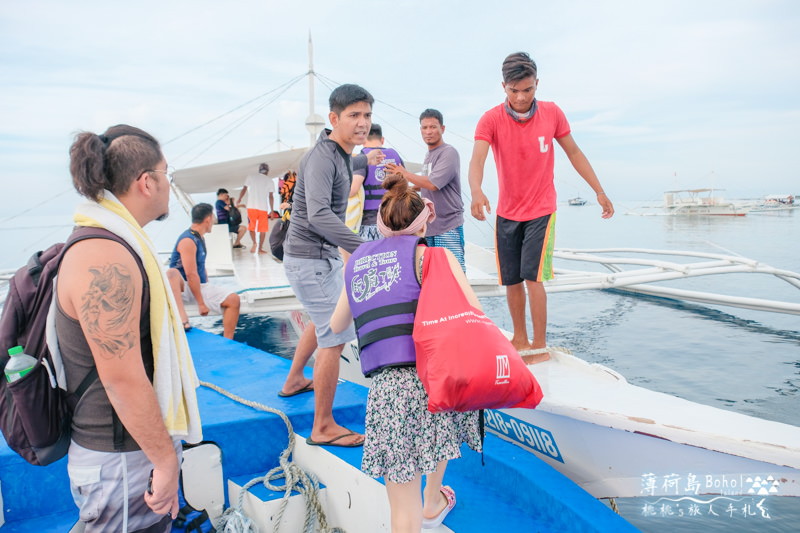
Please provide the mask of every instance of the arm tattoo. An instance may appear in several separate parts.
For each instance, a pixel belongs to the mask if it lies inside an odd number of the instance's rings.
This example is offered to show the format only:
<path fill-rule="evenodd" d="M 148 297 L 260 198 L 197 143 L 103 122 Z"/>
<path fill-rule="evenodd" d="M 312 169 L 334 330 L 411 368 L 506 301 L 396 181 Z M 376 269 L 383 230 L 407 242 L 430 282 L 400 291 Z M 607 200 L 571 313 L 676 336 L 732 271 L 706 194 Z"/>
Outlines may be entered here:
<path fill-rule="evenodd" d="M 85 334 L 103 350 L 103 356 L 107 358 L 116 357 L 121 358 L 127 350 L 131 349 L 139 332 L 139 328 L 131 319 L 134 296 L 134 290 L 130 274 L 124 266 L 115 263 L 89 269 L 93 277 L 87 293 L 84 297 L 80 312 L 83 323 L 89 327 Z"/>

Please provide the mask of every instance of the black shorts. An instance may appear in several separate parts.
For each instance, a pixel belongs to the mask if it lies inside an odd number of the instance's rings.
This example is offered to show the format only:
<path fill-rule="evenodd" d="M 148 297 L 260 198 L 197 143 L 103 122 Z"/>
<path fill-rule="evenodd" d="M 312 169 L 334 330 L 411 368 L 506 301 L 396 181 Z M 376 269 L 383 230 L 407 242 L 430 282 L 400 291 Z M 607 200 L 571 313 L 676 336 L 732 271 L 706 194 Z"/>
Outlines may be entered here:
<path fill-rule="evenodd" d="M 229 231 L 231 233 L 239 234 L 238 233 L 238 231 L 240 227 L 240 224 L 234 224 L 228 223 Z"/>
<path fill-rule="evenodd" d="M 552 260 L 555 234 L 555 212 L 529 221 L 520 222 L 506 219 L 500 216 L 496 216 L 496 246 L 498 266 L 498 272 L 501 286 L 516 285 L 524 280 L 540 282 L 549 280 L 553 278 Z"/>

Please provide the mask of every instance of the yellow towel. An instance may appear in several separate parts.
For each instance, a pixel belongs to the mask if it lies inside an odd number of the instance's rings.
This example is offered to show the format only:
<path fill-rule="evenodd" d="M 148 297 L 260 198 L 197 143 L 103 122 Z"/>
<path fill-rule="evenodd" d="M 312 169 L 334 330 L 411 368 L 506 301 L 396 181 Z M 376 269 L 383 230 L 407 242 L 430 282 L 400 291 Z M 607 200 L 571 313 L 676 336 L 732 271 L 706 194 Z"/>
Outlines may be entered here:
<path fill-rule="evenodd" d="M 363 212 L 363 209 L 365 197 L 365 193 L 363 185 L 356 196 L 349 197 L 346 215 L 345 223 L 354 233 L 358 233 L 360 229 Z"/>
<path fill-rule="evenodd" d="M 196 389 L 199 384 L 186 337 L 179 316 L 176 303 L 164 269 L 158 261 L 152 242 L 127 209 L 108 191 L 104 191 L 105 197 L 98 203 L 89 201 L 79 205 L 74 216 L 75 223 L 80 226 L 102 227 L 124 239 L 140 255 L 147 275 L 150 288 L 150 311 L 151 333 L 155 368 L 154 377 L 154 388 L 165 424 L 170 434 L 193 443 L 202 441 L 202 432 L 196 395 Z"/>

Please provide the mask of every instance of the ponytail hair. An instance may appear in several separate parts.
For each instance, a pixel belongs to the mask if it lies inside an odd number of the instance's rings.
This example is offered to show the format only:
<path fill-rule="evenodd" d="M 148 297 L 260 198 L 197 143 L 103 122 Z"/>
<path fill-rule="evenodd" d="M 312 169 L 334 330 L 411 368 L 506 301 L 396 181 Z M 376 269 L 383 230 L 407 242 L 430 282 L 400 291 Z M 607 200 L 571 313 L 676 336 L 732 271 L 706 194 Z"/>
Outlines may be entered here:
<path fill-rule="evenodd" d="M 400 231 L 409 227 L 426 207 L 426 205 L 418 194 L 410 188 L 407 180 L 401 174 L 388 174 L 382 185 L 386 191 L 380 206 L 379 212 L 385 226 L 392 231 Z"/>
<path fill-rule="evenodd" d="M 145 171 L 154 169 L 156 165 L 164 159 L 159 143 L 154 137 L 140 129 L 127 125 L 117 125 L 109 128 L 101 136 L 90 132 L 78 132 L 70 149 L 70 170 L 74 186 L 80 195 L 95 201 L 100 201 L 104 189 L 110 190 L 114 195 L 119 196 L 127 192 L 134 181 Z"/>

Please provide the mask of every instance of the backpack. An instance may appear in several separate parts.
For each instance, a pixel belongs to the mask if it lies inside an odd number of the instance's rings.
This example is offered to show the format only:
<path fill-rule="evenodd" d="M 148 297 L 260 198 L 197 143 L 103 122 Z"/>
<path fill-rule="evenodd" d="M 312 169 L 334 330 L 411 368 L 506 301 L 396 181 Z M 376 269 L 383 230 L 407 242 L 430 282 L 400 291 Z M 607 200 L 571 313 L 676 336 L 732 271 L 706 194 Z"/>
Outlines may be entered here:
<path fill-rule="evenodd" d="M 75 230 L 65 242 L 54 244 L 47 249 L 36 253 L 10 278 L 7 297 L 0 318 L 0 363 L 4 368 L 10 358 L 7 354 L 7 349 L 16 345 L 22 346 L 26 353 L 36 358 L 37 362 L 27 374 L 13 383 L 8 383 L 4 376 L 0 378 L 0 427 L 9 447 L 31 464 L 45 466 L 65 456 L 70 444 L 72 414 L 81 396 L 98 377 L 95 366 L 84 379 L 73 394 L 58 387 L 56 379 L 57 366 L 48 346 L 47 329 L 48 316 L 53 298 L 53 282 L 65 253 L 72 244 L 90 238 L 106 238 L 123 244 L 135 257 L 145 280 L 143 298 L 149 300 L 149 290 L 145 273 L 138 256 L 122 238 L 102 228 L 81 227 Z M 118 431 L 115 423 L 115 439 Z"/>
<path fill-rule="evenodd" d="M 269 236 L 269 244 L 272 255 L 282 262 L 284 255 L 283 246 L 289 226 L 289 220 L 282 220 L 274 225 Z"/>
<path fill-rule="evenodd" d="M 240 210 L 231 202 L 228 213 L 228 225 L 233 226 L 240 225 L 242 222 L 242 218 Z"/>

